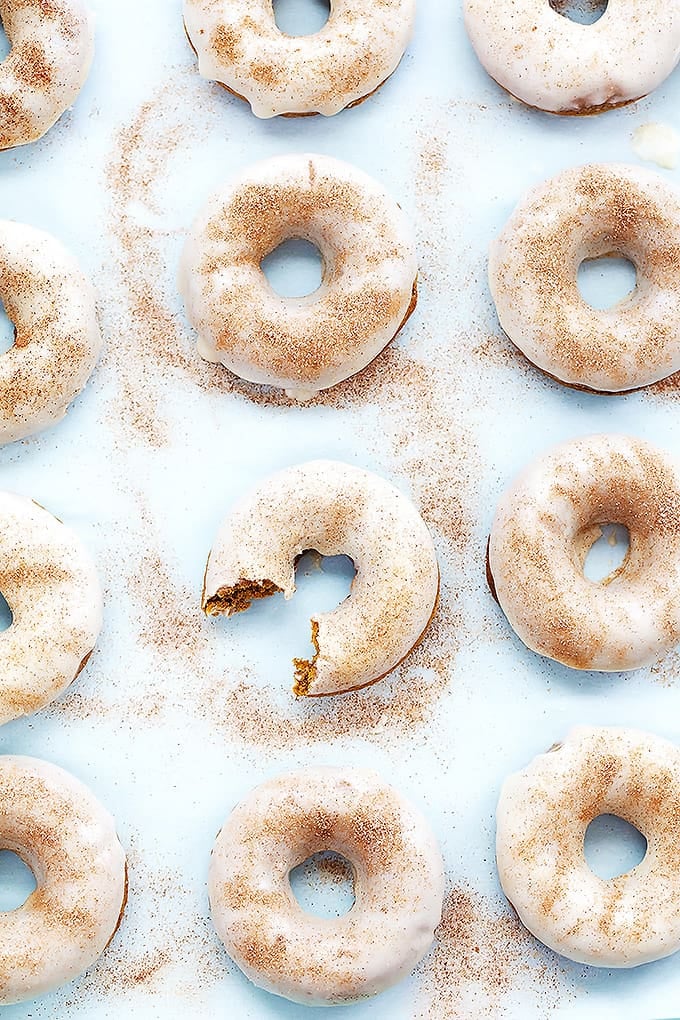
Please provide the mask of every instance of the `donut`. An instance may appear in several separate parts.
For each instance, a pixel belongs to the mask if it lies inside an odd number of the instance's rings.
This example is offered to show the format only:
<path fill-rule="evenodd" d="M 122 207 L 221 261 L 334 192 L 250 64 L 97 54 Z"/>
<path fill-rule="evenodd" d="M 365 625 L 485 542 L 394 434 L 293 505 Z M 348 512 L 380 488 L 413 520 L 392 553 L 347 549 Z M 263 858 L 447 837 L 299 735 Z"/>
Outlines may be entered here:
<path fill-rule="evenodd" d="M 75 101 L 88 75 L 94 54 L 94 26 L 92 18 L 82 0 L 0 0 L 0 20 L 12 49 L 0 66 L 0 150 L 31 143 L 42 137 Z"/>
<path fill-rule="evenodd" d="M 53 764 L 30 757 L 4 755 L 0 757 L 0 848 L 16 853 L 33 872 L 38 886 L 21 907 L 0 914 L 0 1003 L 8 1004 L 36 998 L 69 982 L 93 964 L 105 950 L 120 924 L 127 897 L 126 857 L 117 837 L 114 821 L 86 786 L 74 777 Z"/>
<path fill-rule="evenodd" d="M 62 419 L 76 395 L 83 389 L 93 369 L 101 347 L 101 337 L 97 321 L 94 291 L 71 255 L 51 236 L 30 226 L 0 220 L 0 297 L 15 328 L 15 340 L 12 349 L 0 355 L 0 443 L 9 443 L 41 431 Z"/>
<path fill-rule="evenodd" d="M 184 248 L 179 275 L 179 286 L 190 322 L 199 334 L 198 351 L 206 361 L 221 363 L 244 380 L 284 389 L 291 398 L 303 401 L 360 371 L 396 336 L 416 306 L 417 264 L 411 227 L 398 206 L 377 183 L 356 168 L 326 156 L 295 154 L 271 158 L 248 168 L 220 192 L 213 195 L 195 223 Z M 315 293 L 301 298 L 283 298 L 273 291 L 261 268 L 261 261 L 287 239 L 302 238 L 317 246 L 323 258 L 323 281 Z"/>
<path fill-rule="evenodd" d="M 656 3 L 653 12 L 647 0 L 610 0 L 605 13 L 596 23 L 588 25 L 577 23 L 559 13 L 561 0 L 502 0 L 501 4 L 489 4 L 482 0 L 464 0 L 464 19 L 469 38 L 479 60 L 489 75 L 511 95 L 528 105 L 553 114 L 595 114 L 636 101 L 655 89 L 668 77 L 680 59 L 680 12 L 676 4 Z"/>
<path fill-rule="evenodd" d="M 233 810 L 217 837 L 210 860 L 208 887 L 213 923 L 230 957 L 253 983 L 270 992 L 305 1005 L 328 1005 L 354 1002 L 377 994 L 408 975 L 429 949 L 441 917 L 444 887 L 442 858 L 430 826 L 418 810 L 370 769 L 356 768 L 310 767 L 279 776 L 259 786 Z M 353 867 L 355 903 L 347 914 L 337 919 L 320 919 L 305 912 L 294 899 L 289 880 L 290 871 L 313 854 L 332 850 L 344 856 Z"/>
<path fill-rule="evenodd" d="M 85 665 L 93 649 L 102 624 L 102 593 L 92 559 L 75 533 L 32 500 L 9 492 L 0 492 L 0 587 L 13 615 L 12 626 L 0 634 L 0 724 L 34 712 L 51 702 L 76 678 Z"/>
<path fill-rule="evenodd" d="M 607 433 L 568 441 L 540 457 L 520 474 L 501 499 L 492 526 L 488 549 L 488 569 L 493 591 L 513 630 L 531 650 L 578 670 L 617 671 L 637 669 L 655 662 L 680 641 L 680 475 L 677 465 L 666 454 L 640 439 Z M 600 524 L 623 524 L 630 533 L 629 551 L 621 566 L 600 583 L 585 578 L 583 568 L 589 548 L 601 534 Z"/>
<path fill-rule="evenodd" d="M 653 172 L 636 167 L 614 164 L 571 168 L 535 188 L 524 197 L 490 250 L 489 275 L 491 291 L 503 330 L 531 363 L 553 378 L 569 386 L 598 392 L 619 393 L 641 388 L 680 370 L 680 194 Z M 637 284 L 632 293 L 610 309 L 596 310 L 585 302 L 578 291 L 577 274 L 582 261 L 609 255 L 624 256 L 636 266 Z"/>
<path fill-rule="evenodd" d="M 609 727 L 578 727 L 547 753 L 537 756 L 526 769 L 509 777 L 502 787 L 497 812 L 497 863 L 502 888 L 527 929 L 545 945 L 575 962 L 609 968 L 628 968 L 665 957 L 680 949 L 680 849 L 677 820 L 680 813 L 680 749 L 666 740 L 637 730 Z M 584 855 L 584 837 L 590 821 L 603 814 L 615 814 L 636 827 L 648 841 L 646 855 L 638 866 L 615 878 L 603 880 L 590 871 Z"/>
<path fill-rule="evenodd" d="M 415 0 L 385 0 L 364 4 L 351 0 L 332 0 L 330 15 L 326 24 L 318 33 L 305 36 L 290 36 L 280 31 L 276 24 L 271 0 L 241 0 L 236 4 L 220 0 L 184 0 L 184 20 L 187 36 L 198 57 L 199 73 L 205 79 L 218 82 L 239 98 L 248 101 L 254 114 L 261 119 L 279 115 L 302 116 L 318 113 L 328 116 L 357 105 L 377 91 L 396 69 L 412 36 L 415 16 Z"/>
<path fill-rule="evenodd" d="M 304 551 L 314 550 L 323 556 L 348 555 L 357 569 L 349 597 L 333 611 L 311 617 L 311 631 L 315 654 L 311 661 L 295 659 L 295 693 L 300 697 L 336 694 L 368 686 L 392 671 L 421 639 L 435 611 L 439 585 L 439 571 L 432 539 L 424 522 L 411 502 L 388 482 L 367 471 L 334 461 L 318 460 L 289 468 L 269 477 L 238 502 L 222 524 L 207 563 L 201 604 L 207 615 L 231 615 L 247 609 L 253 601 L 281 592 L 287 600 L 295 593 L 295 563 Z"/>

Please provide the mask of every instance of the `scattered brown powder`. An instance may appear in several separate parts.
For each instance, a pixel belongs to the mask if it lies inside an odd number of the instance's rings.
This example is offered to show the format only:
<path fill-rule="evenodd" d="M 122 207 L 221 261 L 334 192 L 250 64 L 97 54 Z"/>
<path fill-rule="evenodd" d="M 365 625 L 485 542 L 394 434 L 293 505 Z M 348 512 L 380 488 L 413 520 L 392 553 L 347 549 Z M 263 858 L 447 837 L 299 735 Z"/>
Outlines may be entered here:
<path fill-rule="evenodd" d="M 540 1007 L 534 1015 L 547 1016 L 570 995 L 570 984 L 557 956 L 540 945 L 523 927 L 510 907 L 494 904 L 467 884 L 451 888 L 446 897 L 441 924 L 436 933 L 435 948 L 418 968 L 422 983 L 414 1017 L 441 1020 L 457 1020 L 462 1017 L 497 1018 L 505 1015 L 504 1005 L 515 995 Z"/>

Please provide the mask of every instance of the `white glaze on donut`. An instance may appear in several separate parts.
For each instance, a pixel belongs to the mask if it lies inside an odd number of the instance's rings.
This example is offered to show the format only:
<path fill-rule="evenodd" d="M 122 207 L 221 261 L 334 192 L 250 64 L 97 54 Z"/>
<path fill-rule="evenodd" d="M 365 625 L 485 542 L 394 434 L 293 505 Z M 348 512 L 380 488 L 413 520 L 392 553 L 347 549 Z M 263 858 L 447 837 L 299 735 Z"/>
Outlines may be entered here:
<path fill-rule="evenodd" d="M 680 475 L 677 465 L 665 453 L 638 439 L 620 435 L 596 435 L 564 443 L 533 462 L 514 482 L 501 499 L 493 524 L 489 546 L 489 567 L 497 598 L 513 629 L 529 648 L 574 668 L 605 671 L 631 670 L 653 663 L 680 641 Z M 582 571 L 588 549 L 600 534 L 600 524 L 624 524 L 630 532 L 630 548 L 623 565 L 601 584 L 587 579 Z"/>
<path fill-rule="evenodd" d="M 72 400 L 84 387 L 94 367 L 101 345 L 101 337 L 97 321 L 94 290 L 75 260 L 55 238 L 32 227 L 8 221 L 0 221 L 0 297 L 15 328 L 15 344 L 9 351 L 0 355 L 0 442 L 11 442 L 47 428 L 64 417 Z"/>
<path fill-rule="evenodd" d="M 391 671 L 413 649 L 433 616 L 438 592 L 439 572 L 431 536 L 413 504 L 388 482 L 366 471 L 334 461 L 313 461 L 270 476 L 235 506 L 222 525 L 207 564 L 202 604 L 206 613 L 231 615 L 248 608 L 252 601 L 281 591 L 287 599 L 295 593 L 295 559 L 306 550 L 315 550 L 323 556 L 349 555 L 357 571 L 349 597 L 334 611 L 312 617 L 312 639 L 317 651 L 312 663 L 296 659 L 296 694 L 313 696 L 338 693 L 368 685 Z"/>
<path fill-rule="evenodd" d="M 680 842 L 677 835 L 680 810 L 680 749 L 662 738 L 632 729 L 578 727 L 556 748 L 535 758 L 526 769 L 509 777 L 503 785 L 497 812 L 497 862 L 502 888 L 526 927 L 547 946 L 574 961 L 601 967 L 632 967 L 670 955 L 680 949 Z M 633 870 L 609 880 L 600 879 L 589 868 L 584 855 L 584 837 L 589 823 L 601 814 L 615 814 L 641 830 L 648 843 L 645 857 Z"/>
<path fill-rule="evenodd" d="M 393 339 L 414 307 L 417 266 L 411 227 L 398 206 L 378 183 L 356 168 L 326 156 L 298 154 L 272 158 L 247 168 L 228 186 L 213 196 L 195 223 L 183 252 L 178 285 L 184 298 L 189 319 L 199 333 L 198 352 L 207 360 L 221 363 L 243 379 L 284 388 L 292 397 L 304 400 L 363 369 Z M 311 296 L 285 299 L 274 292 L 261 269 L 261 260 L 288 238 L 304 238 L 319 247 L 324 265 L 322 284 Z"/>
<path fill-rule="evenodd" d="M 0 634 L 0 724 L 36 711 L 55 699 L 77 676 L 93 649 L 102 624 L 102 595 L 94 564 L 75 533 L 29 498 L 0 491 L 0 588 L 13 614 L 12 626 Z"/>
<path fill-rule="evenodd" d="M 503 0 L 498 4 L 490 4 L 485 0 L 465 0 L 465 24 L 476 54 L 489 75 L 514 96 L 531 106 L 556 114 L 595 113 L 639 99 L 658 87 L 672 71 L 680 58 L 680 10 L 677 5 L 660 0 L 652 5 L 646 0 L 609 0 L 606 12 L 595 24 L 579 24 L 559 14 L 547 0 Z"/>
<path fill-rule="evenodd" d="M 125 903 L 127 889 L 125 855 L 117 837 L 113 819 L 84 784 L 53 764 L 27 757 L 0 756 L 0 847 L 17 853 L 32 870 L 38 886 L 22 907 L 0 914 L 0 1003 L 5 1004 L 36 998 L 68 982 L 88 968 L 102 954 L 117 929 Z"/>
<path fill-rule="evenodd" d="M 240 97 L 248 100 L 256 117 L 267 118 L 278 115 L 319 113 L 329 116 L 357 103 L 375 91 L 396 69 L 411 38 L 415 15 L 415 0 L 371 0 L 368 4 L 350 0 L 331 0 L 331 13 L 325 26 L 313 35 L 293 37 L 281 32 L 275 23 L 271 0 L 184 0 L 184 17 L 187 34 L 199 60 L 199 70 L 202 77 L 219 82 Z"/>
<path fill-rule="evenodd" d="M 75 101 L 88 75 L 94 52 L 94 29 L 93 20 L 82 0 L 0 0 L 0 16 L 4 30 L 11 44 L 11 51 L 0 66 L 0 150 L 29 143 L 41 137 Z"/>
<path fill-rule="evenodd" d="M 234 809 L 218 836 L 211 857 L 208 885 L 213 922 L 231 957 L 255 985 L 304 1005 L 329 1005 L 356 1001 L 379 993 L 409 974 L 428 950 L 441 915 L 444 886 L 442 857 L 426 819 L 405 799 L 370 769 L 317 767 L 282 775 L 261 785 Z M 342 855 L 354 866 L 355 904 L 347 914 L 335 920 L 320 919 L 304 912 L 292 895 L 289 872 L 313 854 L 330 849 Z"/>
<path fill-rule="evenodd" d="M 497 240 L 491 245 L 489 269 L 490 286 L 503 330 L 531 362 L 555 378 L 572 386 L 616 393 L 645 386 L 680 370 L 680 194 L 652 171 L 618 164 L 596 164 L 567 170 L 530 191 L 519 204 Z M 609 310 L 595 310 L 578 293 L 577 272 L 583 260 L 615 254 L 629 259 L 637 269 L 637 283 L 633 292 Z"/>

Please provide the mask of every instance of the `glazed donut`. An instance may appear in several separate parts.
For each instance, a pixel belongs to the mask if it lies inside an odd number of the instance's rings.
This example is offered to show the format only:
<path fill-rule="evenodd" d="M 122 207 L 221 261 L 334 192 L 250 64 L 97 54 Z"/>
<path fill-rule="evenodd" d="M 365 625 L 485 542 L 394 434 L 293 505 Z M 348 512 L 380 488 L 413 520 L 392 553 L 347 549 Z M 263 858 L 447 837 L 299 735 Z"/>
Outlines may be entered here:
<path fill-rule="evenodd" d="M 632 729 L 578 727 L 560 744 L 535 759 L 525 770 L 509 777 L 502 788 L 497 813 L 497 863 L 502 888 L 528 930 L 551 949 L 576 962 L 607 968 L 631 967 L 665 957 L 680 949 L 680 850 L 677 823 L 680 807 L 680 749 L 664 739 Z M 590 871 L 584 856 L 584 837 L 590 821 L 603 814 L 615 814 L 636 827 L 648 841 L 644 860 L 629 872 L 605 881 Z"/>
<path fill-rule="evenodd" d="M 248 168 L 226 188 L 213 196 L 193 227 L 183 253 L 178 281 L 188 316 L 199 335 L 198 351 L 205 360 L 221 363 L 243 379 L 284 389 L 293 399 L 306 400 L 363 369 L 397 335 L 416 305 L 417 265 L 411 228 L 398 206 L 377 183 L 357 169 L 326 156 L 297 154 L 269 159 Z M 282 298 L 271 288 L 260 266 L 263 259 L 289 238 L 303 238 L 318 246 L 323 258 L 323 280 L 316 293 L 300 298 Z"/>
<path fill-rule="evenodd" d="M 305 1005 L 328 1005 L 352 1002 L 378 994 L 410 973 L 432 944 L 434 930 L 441 918 L 444 884 L 442 857 L 425 817 L 371 769 L 315 767 L 284 774 L 261 785 L 236 807 L 218 835 L 211 856 L 208 884 L 213 923 L 231 958 L 253 983 L 268 991 Z M 292 894 L 289 872 L 313 854 L 332 850 L 347 858 L 353 869 L 355 902 L 349 913 L 337 919 L 320 919 L 303 911 Z"/>
<path fill-rule="evenodd" d="M 596 435 L 564 443 L 535 461 L 515 481 L 500 501 L 491 530 L 488 552 L 488 567 L 492 590 L 515 632 L 530 649 L 576 669 L 606 671 L 631 670 L 653 663 L 680 641 L 680 477 L 677 466 L 663 453 L 640 439 L 619 435 Z M 582 572 L 588 550 L 601 534 L 600 525 L 608 523 L 626 525 L 630 535 L 630 548 L 622 565 L 600 584 L 587 579 Z"/>
<path fill-rule="evenodd" d="M 594 114 L 627 104 L 641 98 L 659 86 L 670 74 L 680 59 L 680 12 L 676 4 L 657 4 L 652 15 L 647 0 L 610 0 L 605 13 L 596 23 L 588 25 L 577 23 L 559 14 L 560 0 L 505 0 L 500 4 L 488 4 L 481 0 L 465 0 L 465 25 L 477 57 L 489 75 L 511 95 L 532 107 L 555 114 Z"/>
<path fill-rule="evenodd" d="M 415 14 L 415 0 L 381 0 L 365 5 L 352 0 L 332 0 L 329 20 L 319 32 L 305 36 L 290 36 L 280 31 L 276 24 L 271 0 L 242 0 L 237 4 L 221 0 L 184 0 L 184 19 L 187 36 L 198 57 L 201 77 L 220 83 L 239 98 L 247 100 L 257 118 L 268 118 L 278 115 L 336 114 L 343 109 L 357 105 L 376 91 L 396 69 L 412 36 Z"/>
<path fill-rule="evenodd" d="M 26 437 L 50 426 L 63 418 L 71 402 L 84 387 L 94 367 L 101 345 L 101 337 L 97 321 L 94 291 L 71 255 L 51 236 L 32 227 L 7 221 L 0 221 L 0 297 L 15 328 L 15 345 L 0 357 L 0 442 L 7 443 Z"/>
<path fill-rule="evenodd" d="M 88 75 L 94 54 L 94 21 L 81 0 L 0 0 L 0 18 L 12 50 L 0 66 L 0 150 L 33 142 L 45 134 L 75 101 Z"/>
<path fill-rule="evenodd" d="M 680 194 L 654 173 L 640 168 L 614 164 L 585 166 L 569 170 L 536 187 L 522 200 L 499 237 L 490 246 L 489 283 L 502 328 L 529 361 L 554 378 L 576 388 L 615 393 L 642 387 L 680 370 Z M 585 303 L 579 292 L 576 275 L 583 260 L 618 254 L 630 260 L 637 269 L 637 284 L 632 293 L 614 307 L 600 311 Z"/>
<path fill-rule="evenodd" d="M 122 917 L 128 892 L 125 854 L 117 838 L 114 821 L 86 786 L 59 767 L 34 758 L 0 755 L 0 848 L 15 852 L 33 872 L 38 886 L 21 907 L 0 914 L 0 1003 L 8 1004 L 38 997 L 74 979 L 98 959 L 113 938 Z"/>
<path fill-rule="evenodd" d="M 77 677 L 92 652 L 102 624 L 102 595 L 94 564 L 75 533 L 29 498 L 0 491 L 0 588 L 13 614 L 12 626 L 0 634 L 0 724 L 34 712 L 51 702 Z"/>
<path fill-rule="evenodd" d="M 302 553 L 312 549 L 324 556 L 348 555 L 357 571 L 349 597 L 333 611 L 312 617 L 312 642 L 316 650 L 312 661 L 295 660 L 295 694 L 314 696 L 335 694 L 367 686 L 393 670 L 421 639 L 435 611 L 440 576 L 433 544 L 426 526 L 411 502 L 388 482 L 366 471 L 342 463 L 322 460 L 294 466 L 269 477 L 235 506 L 222 525 L 206 566 L 202 604 L 207 615 L 232 615 L 248 608 L 253 600 L 281 592 L 289 600 L 295 592 L 295 563 Z"/>

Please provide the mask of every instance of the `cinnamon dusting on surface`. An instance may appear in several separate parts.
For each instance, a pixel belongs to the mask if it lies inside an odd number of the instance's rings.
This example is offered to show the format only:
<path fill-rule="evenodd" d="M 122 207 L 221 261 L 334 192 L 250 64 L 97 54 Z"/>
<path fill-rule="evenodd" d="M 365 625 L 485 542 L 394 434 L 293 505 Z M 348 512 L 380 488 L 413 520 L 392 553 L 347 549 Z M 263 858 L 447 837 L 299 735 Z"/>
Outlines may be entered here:
<path fill-rule="evenodd" d="M 546 1017 L 570 996 L 571 989 L 558 957 L 543 947 L 527 932 L 511 909 L 497 905 L 466 884 L 452 888 L 445 898 L 442 920 L 435 934 L 435 947 L 419 967 L 420 986 L 414 1016 L 420 1020 L 458 1020 L 463 1017 L 487 1018 L 494 1020 L 506 1015 L 506 1006 L 529 1000 L 539 1008 L 534 1015 Z"/>

